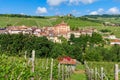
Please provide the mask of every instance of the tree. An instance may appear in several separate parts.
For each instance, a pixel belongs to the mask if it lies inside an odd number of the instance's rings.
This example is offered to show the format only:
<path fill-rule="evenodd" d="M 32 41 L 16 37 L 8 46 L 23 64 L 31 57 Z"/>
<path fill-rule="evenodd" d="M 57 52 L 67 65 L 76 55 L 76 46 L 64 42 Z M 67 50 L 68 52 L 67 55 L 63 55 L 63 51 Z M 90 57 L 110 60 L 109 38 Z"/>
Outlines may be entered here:
<path fill-rule="evenodd" d="M 103 60 L 103 56 L 101 54 L 99 50 L 99 48 L 89 48 L 86 50 L 85 59 L 85 60 L 90 61 L 102 61 Z"/>
<path fill-rule="evenodd" d="M 90 43 L 94 45 L 102 46 L 104 42 L 102 36 L 99 34 L 95 32 L 92 34 L 91 40 L 90 38 Z"/>
<path fill-rule="evenodd" d="M 56 58 L 60 56 L 62 56 L 66 54 L 66 52 L 62 46 L 61 44 L 57 43 L 53 46 L 53 47 L 50 53 L 50 55 L 51 57 Z"/>

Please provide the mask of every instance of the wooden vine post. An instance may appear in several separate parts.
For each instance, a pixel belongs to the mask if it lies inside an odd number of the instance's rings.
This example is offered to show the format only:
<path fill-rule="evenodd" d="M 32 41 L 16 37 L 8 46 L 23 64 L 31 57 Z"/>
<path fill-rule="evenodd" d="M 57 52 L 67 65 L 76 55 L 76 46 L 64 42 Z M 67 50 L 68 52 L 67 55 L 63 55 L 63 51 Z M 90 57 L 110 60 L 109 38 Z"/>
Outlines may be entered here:
<path fill-rule="evenodd" d="M 62 80 L 64 80 L 64 65 L 62 63 Z"/>
<path fill-rule="evenodd" d="M 60 80 L 61 75 L 60 74 L 60 70 L 61 72 L 60 66 L 61 64 L 59 62 L 58 67 L 58 80 Z"/>
<path fill-rule="evenodd" d="M 53 59 L 51 59 L 51 67 L 50 76 L 50 80 L 53 80 L 53 74 L 52 76 L 53 68 Z"/>
<path fill-rule="evenodd" d="M 27 57 L 27 51 L 25 51 L 25 57 L 24 55 L 26 61 Z"/>
<path fill-rule="evenodd" d="M 102 78 L 104 78 L 103 71 L 103 67 L 101 67 L 101 80 L 105 80 Z"/>
<path fill-rule="evenodd" d="M 35 61 L 35 50 L 32 50 L 32 73 L 34 73 L 34 71 L 35 65 L 34 67 Z M 32 77 L 31 80 L 34 80 L 34 77 Z"/>
<path fill-rule="evenodd" d="M 118 75 L 119 70 L 118 65 L 119 64 L 115 64 L 115 80 L 119 80 Z"/>
<path fill-rule="evenodd" d="M 97 76 L 97 68 L 95 68 L 95 75 L 94 79 L 97 80 L 98 79 Z"/>

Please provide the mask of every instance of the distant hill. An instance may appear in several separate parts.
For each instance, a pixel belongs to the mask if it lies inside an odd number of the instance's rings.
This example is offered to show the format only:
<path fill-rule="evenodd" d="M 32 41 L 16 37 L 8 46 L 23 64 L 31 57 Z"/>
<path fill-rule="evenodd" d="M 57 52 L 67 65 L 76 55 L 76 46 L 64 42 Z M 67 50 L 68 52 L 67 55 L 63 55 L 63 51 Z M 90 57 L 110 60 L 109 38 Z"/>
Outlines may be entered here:
<path fill-rule="evenodd" d="M 94 18 L 102 17 L 103 18 L 116 18 L 120 17 L 120 14 L 116 14 L 112 15 L 108 14 L 105 14 L 101 15 L 86 15 L 82 17 Z"/>
<path fill-rule="evenodd" d="M 119 24 L 120 26 L 120 14 L 116 15 L 102 14 L 104 15 L 88 15 L 82 16 L 82 17 L 90 19 L 97 20 L 103 23 L 105 22 L 109 22 L 115 24 Z"/>
<path fill-rule="evenodd" d="M 26 18 L 44 18 L 44 16 L 34 16 L 21 14 L 0 14 L 1 17 L 13 17 Z"/>

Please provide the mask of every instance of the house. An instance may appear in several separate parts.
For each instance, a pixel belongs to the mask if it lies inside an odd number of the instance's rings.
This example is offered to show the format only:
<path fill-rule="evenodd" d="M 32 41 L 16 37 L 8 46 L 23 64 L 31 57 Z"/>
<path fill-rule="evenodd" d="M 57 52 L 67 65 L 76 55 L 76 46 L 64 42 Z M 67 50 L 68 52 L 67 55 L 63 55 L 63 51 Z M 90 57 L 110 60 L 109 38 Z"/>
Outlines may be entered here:
<path fill-rule="evenodd" d="M 120 39 L 111 39 L 110 42 L 111 45 L 116 45 L 114 44 L 120 45 Z"/>
<path fill-rule="evenodd" d="M 40 32 L 41 34 L 42 30 L 37 28 L 34 28 L 33 30 L 33 34 L 36 36 L 40 37 L 41 36 Z"/>
<path fill-rule="evenodd" d="M 60 39 L 57 37 L 47 37 L 47 38 L 55 43 L 62 43 L 61 39 Z"/>
<path fill-rule="evenodd" d="M 7 32 L 5 28 L 1 28 L 0 30 L 0 34 L 7 34 Z"/>
<path fill-rule="evenodd" d="M 110 35 L 109 34 L 108 39 L 117 39 L 115 35 Z"/>
<path fill-rule="evenodd" d="M 71 57 L 65 56 L 66 57 L 62 57 L 58 58 L 59 63 L 67 66 L 71 66 L 72 71 L 75 71 L 77 61 L 75 60 L 77 59 L 72 59 Z"/>
<path fill-rule="evenodd" d="M 70 32 L 70 26 L 66 24 L 68 23 L 65 23 L 63 20 L 63 22 L 55 26 L 54 27 L 53 29 L 55 37 L 56 36 L 62 36 L 66 37 L 68 32 Z"/>
<path fill-rule="evenodd" d="M 111 45 L 116 45 L 114 44 L 120 45 L 120 39 L 118 38 L 114 35 L 110 35 L 108 36 L 103 36 L 104 39 L 109 39 Z"/>
<path fill-rule="evenodd" d="M 17 34 L 21 33 L 26 34 L 32 34 L 32 29 L 30 27 L 22 26 L 10 26 L 5 29 L 7 30 L 9 34 Z"/>
<path fill-rule="evenodd" d="M 96 29 L 92 28 L 87 28 L 89 29 L 82 29 L 75 31 L 70 31 L 67 36 L 68 36 L 69 39 L 70 37 L 71 36 L 69 35 L 74 34 L 74 35 L 76 38 L 81 36 L 79 35 L 87 35 L 92 36 L 93 32 L 96 32 Z"/>
<path fill-rule="evenodd" d="M 81 34 L 80 31 L 72 31 L 68 33 L 68 38 L 70 38 L 71 34 L 75 34 L 73 35 L 77 38 L 80 37 Z"/>

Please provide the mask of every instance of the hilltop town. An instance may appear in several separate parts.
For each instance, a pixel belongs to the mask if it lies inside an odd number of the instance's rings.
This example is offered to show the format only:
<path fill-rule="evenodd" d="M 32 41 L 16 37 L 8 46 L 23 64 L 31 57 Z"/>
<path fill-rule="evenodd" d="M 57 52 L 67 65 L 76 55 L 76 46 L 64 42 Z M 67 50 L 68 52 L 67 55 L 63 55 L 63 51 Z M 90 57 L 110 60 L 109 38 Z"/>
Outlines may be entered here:
<path fill-rule="evenodd" d="M 22 33 L 23 34 L 27 34 L 34 35 L 38 37 L 45 36 L 50 40 L 54 41 L 52 42 L 57 42 L 61 43 L 61 40 L 58 38 L 62 36 L 66 39 L 69 40 L 69 39 L 72 33 L 73 34 L 74 34 L 75 37 L 79 37 L 81 35 L 87 35 L 92 36 L 93 31 L 94 32 L 96 32 L 100 33 L 96 30 L 98 29 L 92 28 L 87 28 L 76 30 L 71 30 L 69 25 L 63 21 L 61 23 L 54 26 L 48 27 L 49 26 L 40 28 L 36 27 L 32 27 L 24 26 L 25 25 L 21 26 L 9 26 L 5 28 L 1 28 L 0 30 L 0 34 L 18 34 Z M 104 39 L 109 39 L 110 41 L 110 43 L 111 45 L 118 44 L 120 45 L 120 40 L 118 37 L 117 39 L 115 35 L 110 35 L 108 36 L 103 36 Z"/>
<path fill-rule="evenodd" d="M 21 26 L 9 26 L 5 28 L 0 29 L 0 34 L 19 34 L 20 33 L 25 34 L 29 34 L 34 35 L 39 37 L 44 36 L 45 36 L 49 39 L 54 41 L 52 42 L 59 42 L 61 41 L 57 38 L 61 36 L 62 36 L 68 40 L 69 39 L 71 34 L 73 34 L 76 36 L 74 37 L 79 37 L 81 35 L 90 35 L 91 36 L 93 32 L 97 32 L 97 30 L 93 28 L 84 29 L 80 29 L 75 31 L 71 30 L 69 25 L 63 21 L 62 23 L 61 21 L 61 23 L 51 27 L 45 27 L 41 28 L 33 27 L 23 26 L 25 25 Z"/>

